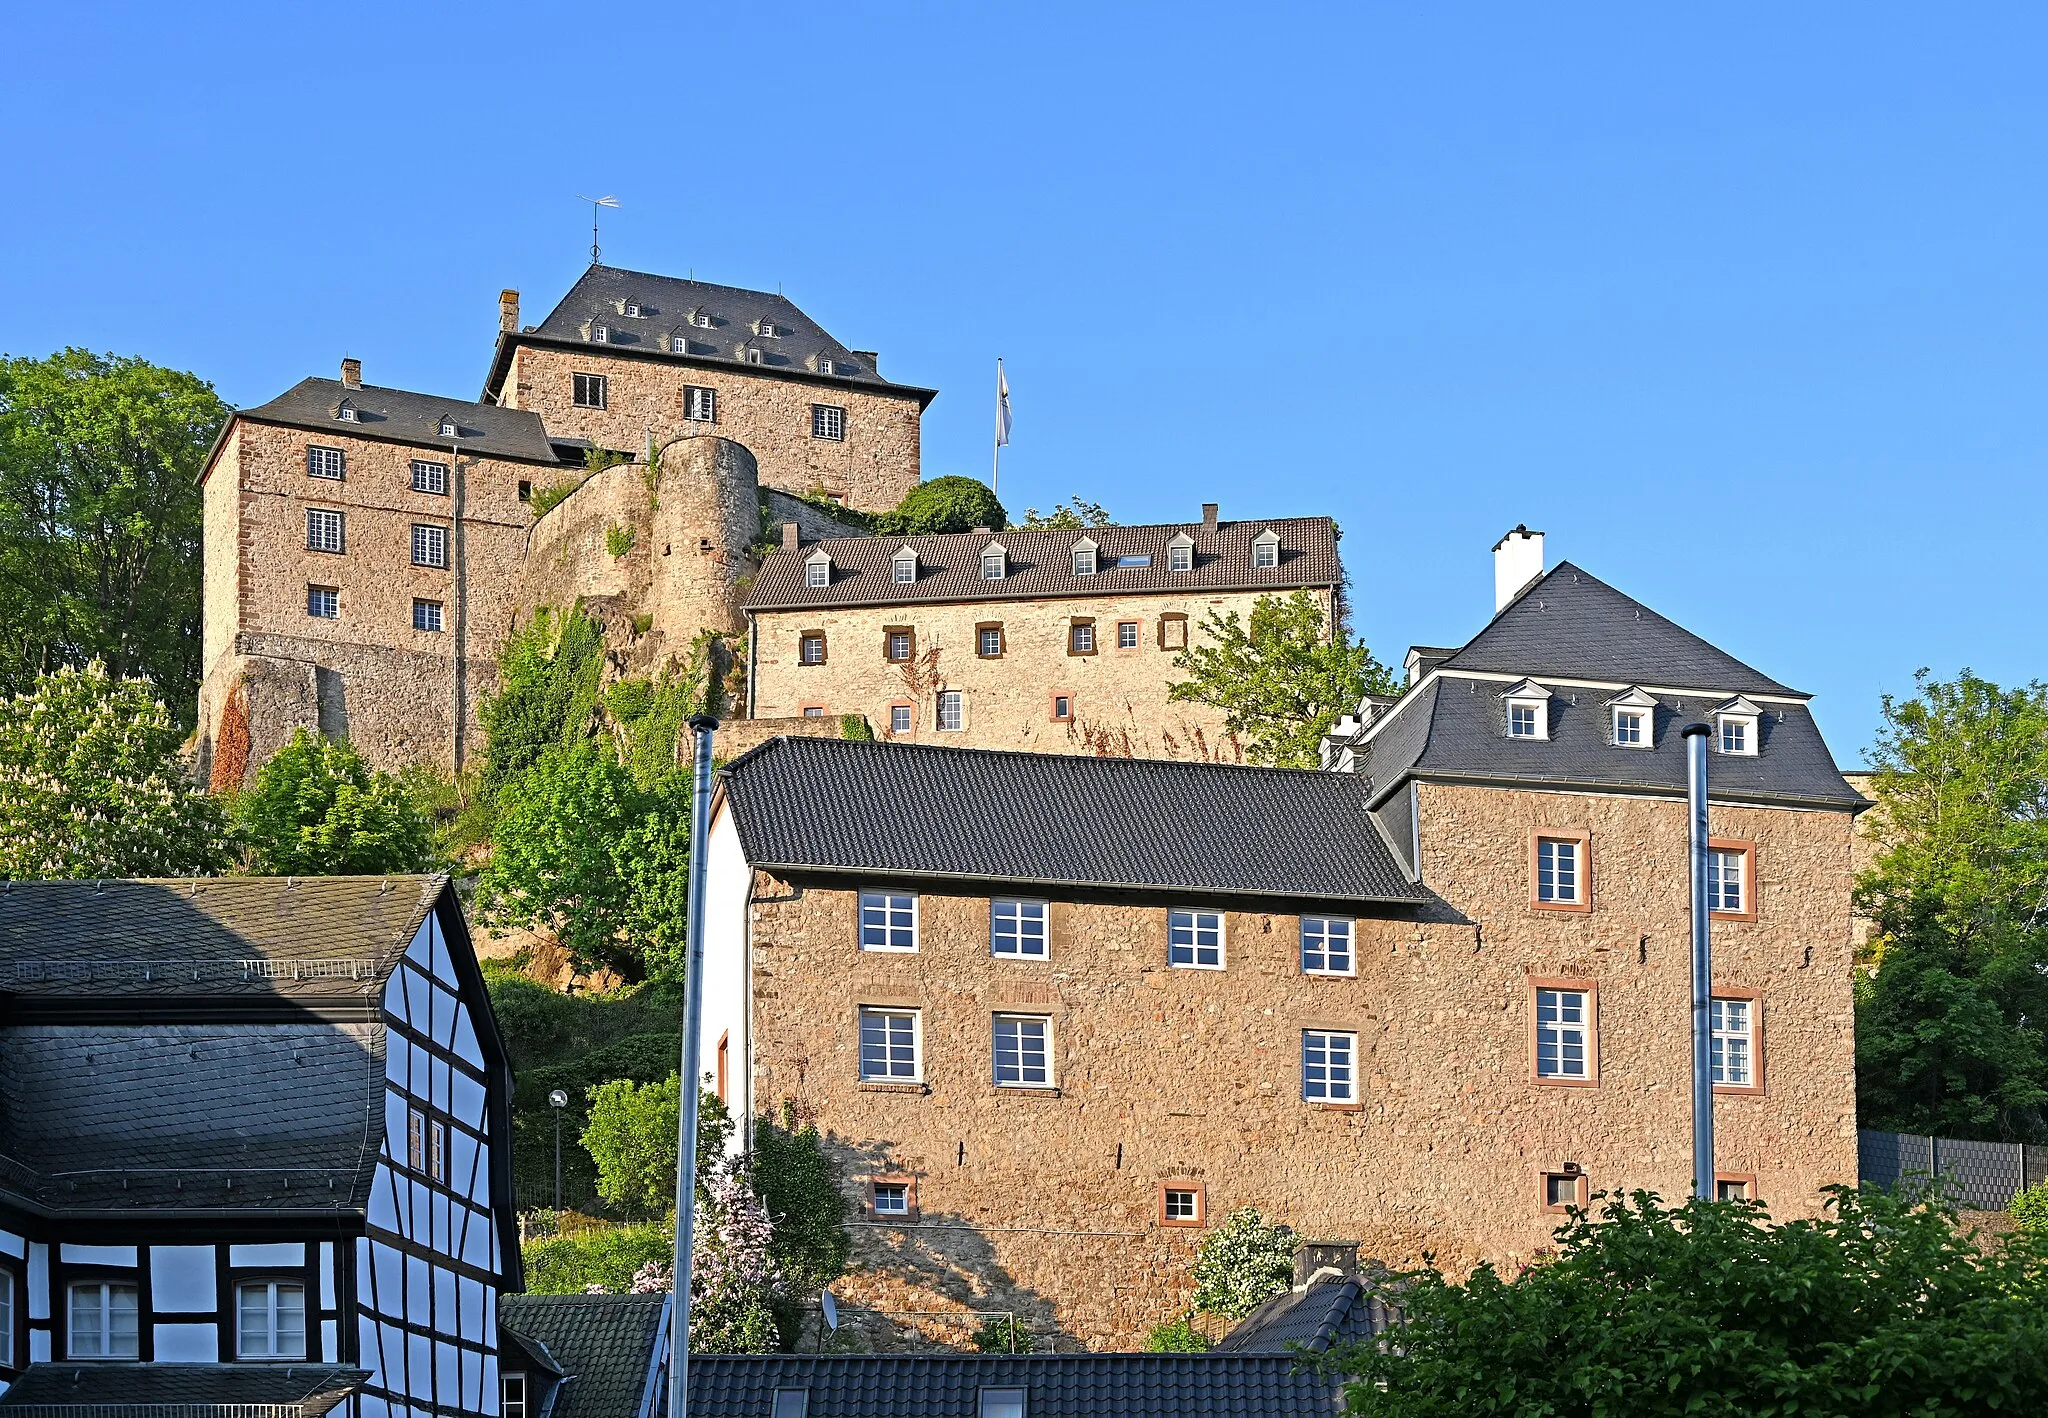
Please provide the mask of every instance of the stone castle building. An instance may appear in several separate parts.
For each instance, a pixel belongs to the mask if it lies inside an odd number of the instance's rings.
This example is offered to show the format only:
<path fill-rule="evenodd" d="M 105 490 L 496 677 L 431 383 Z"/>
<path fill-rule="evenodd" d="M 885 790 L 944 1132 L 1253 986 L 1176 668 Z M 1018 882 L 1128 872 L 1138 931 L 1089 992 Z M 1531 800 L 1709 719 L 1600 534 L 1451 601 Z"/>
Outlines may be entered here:
<path fill-rule="evenodd" d="M 1817 1213 L 1824 1186 L 1856 1180 L 1851 943 L 1852 821 L 1865 802 L 1842 780 L 1801 695 L 1568 563 L 1543 571 L 1540 537 L 1511 534 L 1497 554 L 1498 613 L 1466 646 L 1412 652 L 1406 692 L 1341 724 L 1321 773 L 794 738 L 769 741 L 725 769 L 709 849 L 704 1070 L 739 1112 L 794 1105 L 831 1140 L 859 1210 L 855 1275 L 836 1287 L 845 1306 L 958 1340 L 978 1313 L 1014 1311 L 1040 1335 L 1128 1349 L 1189 1301 L 1188 1264 L 1208 1226 L 1244 1206 L 1387 1263 L 1512 1264 L 1542 1252 L 1564 1210 L 1596 1193 L 1648 1187 L 1675 1201 L 1691 1189 L 1686 722 L 1710 723 L 1717 1186 L 1789 1218 Z"/>

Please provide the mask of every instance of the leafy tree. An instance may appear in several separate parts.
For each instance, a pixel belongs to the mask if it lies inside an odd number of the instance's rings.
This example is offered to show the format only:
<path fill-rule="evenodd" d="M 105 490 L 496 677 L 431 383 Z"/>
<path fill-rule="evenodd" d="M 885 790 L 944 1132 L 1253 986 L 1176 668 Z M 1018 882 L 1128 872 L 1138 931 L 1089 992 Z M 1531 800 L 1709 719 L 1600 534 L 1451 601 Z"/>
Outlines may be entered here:
<path fill-rule="evenodd" d="M 1332 637 L 1326 613 L 1314 595 L 1304 589 L 1284 598 L 1261 596 L 1245 622 L 1236 611 L 1207 614 L 1200 626 L 1209 643 L 1190 645 L 1173 663 L 1191 677 L 1168 685 L 1171 701 L 1201 703 L 1224 711 L 1228 731 L 1244 739 L 1250 760 L 1266 765 L 1311 768 L 1319 766 L 1319 741 L 1339 716 L 1352 710 L 1366 693 L 1394 693 L 1396 686 L 1391 674 L 1363 644 L 1352 643 L 1341 630 Z"/>
<path fill-rule="evenodd" d="M 1876 924 L 1866 975 L 1857 982 L 1859 1110 L 1865 1125 L 1954 1136 L 2040 1138 L 2048 1095 L 2048 968 L 2048 685 L 2006 690 L 1965 671 L 1954 681 L 1936 681 L 1923 669 L 1912 699 L 1884 698 L 1885 723 L 1873 751 L 1875 808 L 1867 825 L 1879 851 L 1858 885 L 1858 903 Z"/>
<path fill-rule="evenodd" d="M 1195 1308 L 1235 1320 L 1246 1317 L 1269 1297 L 1290 1287 L 1293 1275 L 1294 1232 L 1285 1225 L 1268 1223 L 1256 1208 L 1243 1208 L 1233 1213 L 1204 1240 L 1191 1273 L 1197 1285 L 1193 1299 Z"/>
<path fill-rule="evenodd" d="M 971 1337 L 977 1351 L 987 1353 L 1012 1353 L 1027 1354 L 1033 1352 L 1034 1345 L 1032 1333 L 1010 1316 L 993 1316 L 986 1319 Z"/>
<path fill-rule="evenodd" d="M 774 1227 L 770 1253 L 782 1281 L 782 1291 L 775 1308 L 784 1343 L 793 1345 L 799 1336 L 804 1308 L 818 1293 L 845 1273 L 851 1254 L 851 1238 L 846 1226 L 846 1202 L 839 1186 L 838 1170 L 826 1153 L 815 1124 L 798 1125 L 792 1105 L 785 1103 L 779 1121 L 764 1116 L 754 1121 L 752 1176 Z"/>
<path fill-rule="evenodd" d="M 47 358 L 0 358 L 0 694 L 27 690 L 40 672 L 101 660 L 115 678 L 142 677 L 152 681 L 182 728 L 190 729 L 200 671 L 201 467 L 229 412 L 207 382 L 136 359 L 69 349 Z"/>
<path fill-rule="evenodd" d="M 1556 1234 L 1557 1257 L 1506 1280 L 1484 1263 L 1461 1285 L 1427 1268 L 1392 1280 L 1404 1322 L 1395 1344 L 1361 1346 L 1337 1358 L 1357 1380 L 1346 1386 L 1349 1411 L 1389 1418 L 1546 1414 L 1669 1415 L 1967 1415 L 2040 1411 L 2048 1401 L 2048 1254 L 2032 1238 L 2016 1237 L 1987 1253 L 1958 1230 L 1953 1212 L 1876 1192 L 1834 1188 L 1830 1216 L 1772 1226 L 1756 1202 L 1692 1202 L 1672 1211 L 1647 1192 L 1608 1201 L 1598 1217 L 1576 1212 Z"/>
<path fill-rule="evenodd" d="M 227 866 L 228 824 L 218 805 L 198 790 L 178 753 L 183 734 L 149 685 L 140 679 L 118 679 L 96 660 L 81 669 L 68 667 L 37 676 L 32 689 L 0 701 L 0 879 L 203 875 Z"/>
<path fill-rule="evenodd" d="M 1001 529 L 1007 525 L 1007 513 L 990 489 L 977 480 L 962 476 L 946 476 L 920 483 L 909 492 L 894 511 L 880 515 L 873 521 L 876 535 L 908 535 L 969 532 L 978 527 Z"/>
<path fill-rule="evenodd" d="M 1076 529 L 1118 525 L 1101 505 L 1085 500 L 1077 494 L 1066 501 L 1055 505 L 1050 512 L 1042 514 L 1033 508 L 1027 508 L 1024 520 L 1019 526 L 1025 529 Z"/>
<path fill-rule="evenodd" d="M 1154 1327 L 1149 1333 L 1143 1346 L 1144 1352 L 1159 1353 L 1192 1353 L 1207 1352 L 1212 1346 L 1207 1336 L 1195 1326 L 1191 1312 Z"/>
<path fill-rule="evenodd" d="M 658 1214 L 674 1210 L 681 1104 L 679 1074 L 672 1073 L 665 1081 L 639 1085 L 628 1079 L 611 1080 L 590 1090 L 589 1116 L 580 1138 L 597 1167 L 597 1192 L 608 1202 L 631 1211 Z M 734 1125 L 722 1100 L 714 1094 L 700 1091 L 697 1169 L 700 1189 L 722 1158 Z"/>
<path fill-rule="evenodd" d="M 428 862 L 430 824 L 402 783 L 393 775 L 371 772 L 351 744 L 303 728 L 261 767 L 250 787 L 236 796 L 232 810 L 246 846 L 250 871 L 274 875 L 370 875 L 419 871 Z"/>

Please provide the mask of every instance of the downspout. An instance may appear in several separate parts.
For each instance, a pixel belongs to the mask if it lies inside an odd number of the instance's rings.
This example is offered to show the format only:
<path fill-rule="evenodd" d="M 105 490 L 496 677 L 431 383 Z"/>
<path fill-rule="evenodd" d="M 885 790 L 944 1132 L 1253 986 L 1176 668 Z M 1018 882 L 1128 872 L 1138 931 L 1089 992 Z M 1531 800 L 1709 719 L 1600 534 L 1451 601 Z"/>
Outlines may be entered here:
<path fill-rule="evenodd" d="M 746 717 L 750 720 L 756 718 L 755 678 L 758 646 L 756 614 L 749 609 L 744 611 L 746 617 L 748 646 L 746 686 Z"/>
<path fill-rule="evenodd" d="M 452 708 L 451 755 L 454 773 L 459 777 L 464 765 L 466 699 L 465 690 L 466 646 L 466 580 L 463 525 L 465 488 L 459 443 L 451 443 L 451 549 L 453 568 L 453 641 L 451 703 Z"/>

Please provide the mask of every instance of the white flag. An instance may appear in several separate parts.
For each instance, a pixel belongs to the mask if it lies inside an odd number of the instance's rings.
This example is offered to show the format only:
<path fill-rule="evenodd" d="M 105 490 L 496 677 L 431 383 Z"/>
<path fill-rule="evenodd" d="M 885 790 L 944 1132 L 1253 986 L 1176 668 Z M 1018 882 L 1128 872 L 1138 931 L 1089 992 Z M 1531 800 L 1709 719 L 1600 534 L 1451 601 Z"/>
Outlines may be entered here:
<path fill-rule="evenodd" d="M 1007 382 L 1001 359 L 998 359 L 998 373 L 995 442 L 997 447 L 1009 445 L 1012 419 Z"/>

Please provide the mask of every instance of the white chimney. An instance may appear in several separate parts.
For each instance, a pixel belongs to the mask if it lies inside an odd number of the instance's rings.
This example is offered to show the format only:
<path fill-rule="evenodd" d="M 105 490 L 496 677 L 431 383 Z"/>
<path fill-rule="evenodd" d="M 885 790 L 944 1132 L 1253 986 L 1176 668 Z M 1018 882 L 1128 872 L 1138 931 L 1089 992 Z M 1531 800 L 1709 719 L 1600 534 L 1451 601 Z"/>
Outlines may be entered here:
<path fill-rule="evenodd" d="M 1496 614 L 1503 609 L 1525 588 L 1544 573 L 1544 533 L 1530 531 L 1523 525 L 1518 525 L 1494 545 Z"/>

